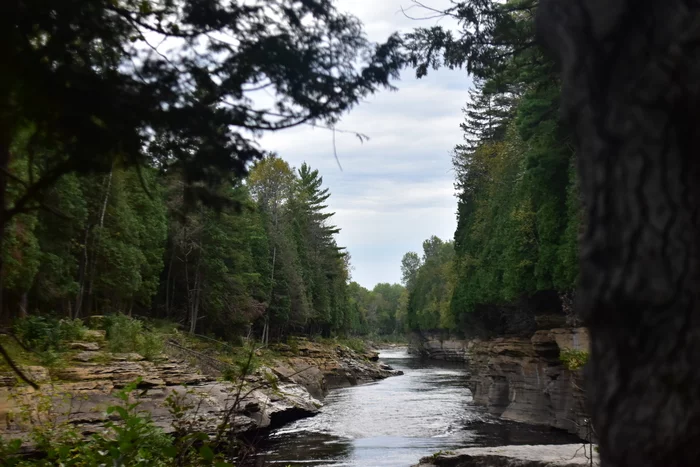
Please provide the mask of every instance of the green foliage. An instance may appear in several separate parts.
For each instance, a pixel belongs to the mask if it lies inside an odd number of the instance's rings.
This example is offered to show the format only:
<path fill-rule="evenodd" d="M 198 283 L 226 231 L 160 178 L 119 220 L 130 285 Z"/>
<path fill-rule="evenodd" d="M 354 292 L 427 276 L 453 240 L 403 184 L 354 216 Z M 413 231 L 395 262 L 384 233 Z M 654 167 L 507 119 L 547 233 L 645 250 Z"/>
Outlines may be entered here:
<path fill-rule="evenodd" d="M 230 381 L 238 381 L 246 376 L 254 373 L 260 369 L 263 364 L 263 360 L 261 357 L 261 350 L 253 346 L 245 346 L 233 354 L 232 365 L 223 372 L 223 379 Z"/>
<path fill-rule="evenodd" d="M 340 343 L 345 346 L 356 352 L 361 353 L 366 352 L 367 348 L 365 341 L 361 339 L 357 338 L 346 338 L 341 340 L 340 339 Z"/>
<path fill-rule="evenodd" d="M 456 326 L 450 311 L 450 302 L 455 284 L 454 263 L 454 246 L 452 242 L 445 242 L 434 236 L 423 242 L 423 256 L 420 265 L 408 290 L 408 298 L 406 314 L 406 322 L 409 329 L 452 329 Z"/>
<path fill-rule="evenodd" d="M 135 312 L 187 322 L 190 332 L 211 332 L 237 339 L 252 326 L 280 339 L 288 332 L 329 332 L 344 329 L 353 321 L 348 314 L 346 284 L 349 277 L 347 259 L 335 243 L 336 228 L 329 224 L 324 202 L 329 194 L 317 172 L 304 165 L 297 174 L 288 167 L 282 186 L 291 203 L 276 203 L 285 210 L 283 221 L 264 208 L 254 175 L 243 185 L 252 163 L 269 155 L 259 143 L 262 134 L 304 124 L 331 123 L 371 93 L 390 86 L 404 64 L 398 33 L 379 44 L 368 41 L 360 21 L 326 1 L 256 0 L 242 4 L 184 0 L 156 5 L 150 2 L 56 1 L 50 12 L 36 3 L 12 4 L 6 15 L 11 46 L 7 51 L 0 99 L 7 104 L 0 118 L 0 203 L 2 210 L 0 260 L 6 310 L 57 311 L 66 316 Z M 147 35 L 177 44 L 174 49 L 151 55 Z M 263 87 L 274 100 L 261 106 L 253 96 Z"/>
<path fill-rule="evenodd" d="M 170 396 L 166 404 L 176 422 L 175 428 L 181 430 L 179 439 L 166 434 L 154 424 L 149 414 L 140 410 L 137 390 L 140 380 L 136 380 L 116 393 L 119 403 L 105 409 L 110 418 L 105 425 L 105 429 L 86 438 L 82 438 L 69 423 L 58 422 L 52 404 L 50 394 L 39 398 L 35 406 L 25 406 L 20 415 L 27 422 L 33 423 L 32 437 L 44 457 L 33 459 L 26 459 L 20 456 L 21 440 L 5 441 L 0 437 L 0 458 L 4 465 L 20 467 L 47 467 L 57 465 L 69 467 L 112 465 L 116 466 L 181 467 L 209 466 L 224 467 L 233 465 L 224 461 L 222 454 L 215 454 L 208 441 L 207 435 L 183 423 L 192 407 L 183 406 L 181 400 Z M 36 423 L 40 418 L 44 423 Z"/>
<path fill-rule="evenodd" d="M 379 283 L 371 291 L 352 281 L 347 288 L 348 300 L 348 313 L 352 321 L 350 327 L 354 332 L 366 336 L 375 335 L 392 335 L 403 332 L 403 317 L 405 313 L 405 301 L 406 289 L 398 284 Z"/>
<path fill-rule="evenodd" d="M 104 322 L 105 329 L 110 351 L 119 353 L 134 352 L 138 353 L 148 360 L 152 360 L 158 357 L 162 352 L 162 337 L 152 331 L 145 329 L 144 324 L 141 320 L 134 319 L 122 314 L 106 315 Z"/>
<path fill-rule="evenodd" d="M 108 173 L 117 164 L 123 166 L 156 164 L 165 170 L 181 170 L 190 200 L 203 199 L 213 204 L 218 198 L 210 189 L 246 174 L 246 164 L 266 154 L 256 141 L 261 132 L 279 130 L 310 122 L 333 121 L 369 94 L 389 86 L 390 79 L 397 78 L 403 62 L 398 35 L 393 35 L 382 45 L 369 42 L 358 19 L 337 10 L 331 2 L 299 2 L 288 0 L 257 0 L 241 5 L 237 3 L 211 4 L 189 0 L 153 5 L 149 1 L 118 4 L 92 0 L 77 4 L 67 1 L 56 2 L 51 12 L 34 3 L 11 5 L 4 28 L 12 31 L 12 45 L 7 51 L 2 102 L 8 101 L 2 120 L 4 149 L 14 140 L 22 140 L 27 153 L 35 159 L 37 172 L 11 184 L 24 187 L 13 215 L 31 206 L 50 185 L 66 173 Z M 167 52 L 144 56 L 151 35 L 178 44 L 183 53 Z M 262 83 L 274 98 L 270 105 L 257 105 L 252 96 Z M 270 16 L 267 11 L 284 12 Z M 23 16 L 28 21 L 12 21 Z M 231 41 L 216 39 L 226 35 Z"/>
<path fill-rule="evenodd" d="M 587 362 L 589 357 L 589 353 L 587 351 L 574 349 L 561 349 L 559 357 L 560 360 L 568 370 L 576 370 L 582 368 Z"/>
<path fill-rule="evenodd" d="M 80 319 L 60 319 L 50 316 L 29 316 L 17 321 L 14 326 L 14 331 L 21 341 L 30 349 L 37 352 L 56 352 L 64 349 L 64 343 L 81 339 L 86 329 Z"/>
<path fill-rule="evenodd" d="M 356 352 L 361 353 L 366 352 L 367 348 L 367 344 L 362 338 L 342 337 L 327 338 L 315 337 L 314 340 L 321 343 L 332 345 L 339 345 L 344 346 Z"/>
<path fill-rule="evenodd" d="M 270 328 L 282 339 L 286 333 L 320 334 L 326 337 L 333 335 L 363 334 L 373 330 L 382 333 L 395 332 L 396 303 L 403 287 L 384 284 L 371 293 L 353 283 L 348 284 L 350 277 L 349 254 L 336 244 L 337 227 L 331 224 L 333 213 L 327 211 L 327 201 L 331 195 L 318 171 L 304 164 L 296 171 L 281 159 L 273 155 L 262 160 L 252 168 L 248 182 L 252 194 L 261 212 L 268 242 L 266 267 L 258 269 L 268 289 L 264 298 L 267 303 L 266 318 Z"/>
<path fill-rule="evenodd" d="M 513 304 L 540 292 L 568 292 L 574 289 L 577 280 L 578 258 L 577 238 L 582 223 L 571 136 L 559 123 L 560 85 L 554 64 L 538 47 L 534 38 L 534 12 L 537 6 L 536 0 L 510 0 L 506 2 L 484 2 L 466 0 L 453 3 L 446 12 L 459 19 L 462 30 L 456 35 L 442 27 L 420 28 L 407 35 L 407 45 L 420 77 L 432 66 L 464 66 L 475 75 L 475 86 L 464 109 L 464 142 L 456 146 L 453 157 L 458 195 L 457 227 L 454 239 L 453 277 L 443 273 L 442 282 L 452 285 L 443 293 L 451 295 L 449 310 L 439 313 L 435 304 L 423 302 L 430 287 L 425 281 L 440 276 L 433 266 L 422 264 L 416 277 L 423 277 L 422 284 L 418 280 L 408 308 L 409 325 L 415 329 L 465 329 L 471 325 L 474 310 Z"/>
<path fill-rule="evenodd" d="M 267 157 L 254 166 L 245 185 L 235 182 L 219 188 L 217 194 L 235 208 L 218 210 L 206 205 L 187 207 L 185 187 L 175 174 L 162 175 L 148 168 L 140 171 L 115 168 L 105 175 L 76 175 L 64 178 L 53 187 L 50 200 L 75 217 L 65 219 L 40 212 L 40 221 L 29 233 L 37 237 L 38 254 L 44 261 L 38 271 L 27 276 L 30 284 L 23 298 L 30 310 L 50 311 L 56 307 L 65 315 L 89 316 L 96 313 L 107 317 L 102 325 L 107 331 L 110 349 L 116 352 L 137 352 L 152 360 L 162 351 L 159 336 L 144 331 L 143 322 L 125 317 L 133 311 L 148 318 L 165 318 L 183 323 L 189 332 L 208 333 L 237 342 L 249 333 L 259 336 L 267 329 L 269 339 L 284 340 L 289 333 L 348 336 L 362 334 L 394 334 L 404 329 L 397 319 L 403 286 L 380 284 L 371 292 L 349 284 L 350 257 L 336 242 L 339 229 L 331 224 L 332 214 L 326 206 L 330 195 L 319 172 L 304 164 L 297 171 L 276 156 Z M 59 327 L 46 324 L 44 342 L 36 344 L 45 352 L 46 363 L 58 359 L 59 337 L 51 336 Z"/>

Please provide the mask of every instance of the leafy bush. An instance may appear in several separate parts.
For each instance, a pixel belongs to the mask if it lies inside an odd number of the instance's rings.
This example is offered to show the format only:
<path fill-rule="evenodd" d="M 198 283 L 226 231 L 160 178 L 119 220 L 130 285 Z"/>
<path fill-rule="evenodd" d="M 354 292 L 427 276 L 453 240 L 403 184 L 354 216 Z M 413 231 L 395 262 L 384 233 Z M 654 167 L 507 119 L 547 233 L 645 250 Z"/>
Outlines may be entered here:
<path fill-rule="evenodd" d="M 162 340 L 159 335 L 145 329 L 142 321 L 134 319 L 122 314 L 107 315 L 104 320 L 104 324 L 109 345 L 110 350 L 117 353 L 136 352 L 140 354 L 145 358 L 151 360 L 159 356 L 162 351 Z"/>
<path fill-rule="evenodd" d="M 246 376 L 255 373 L 261 366 L 263 362 L 256 352 L 256 348 L 247 346 L 232 356 L 232 365 L 227 369 L 223 371 L 223 379 L 230 381 L 237 381 Z"/>
<path fill-rule="evenodd" d="M 299 342 L 297 338 L 291 336 L 287 338 L 287 343 L 289 346 L 292 353 L 292 354 L 297 355 L 299 352 Z"/>
<path fill-rule="evenodd" d="M 158 335 L 152 332 L 146 332 L 141 335 L 138 344 L 138 351 L 146 360 L 153 360 L 160 356 L 163 350 L 163 342 L 161 336 Z"/>
<path fill-rule="evenodd" d="M 347 338 L 340 340 L 340 343 L 346 346 L 354 351 L 359 353 L 363 353 L 367 350 L 366 347 L 366 343 L 362 339 L 356 338 Z"/>
<path fill-rule="evenodd" d="M 566 368 L 573 371 L 578 369 L 584 366 L 587 362 L 589 357 L 589 353 L 583 350 L 569 349 L 562 349 L 559 358 Z"/>
<path fill-rule="evenodd" d="M 29 348 L 37 352 L 56 352 L 64 349 L 64 343 L 70 341 L 78 340 L 82 338 L 86 329 L 81 320 L 77 319 L 58 319 L 54 317 L 40 316 L 31 315 L 18 321 L 14 327 L 15 332 L 21 341 Z"/>
<path fill-rule="evenodd" d="M 104 324 L 106 332 L 106 337 L 109 343 L 109 347 L 112 352 L 135 352 L 138 346 L 137 342 L 140 336 L 143 332 L 143 323 L 139 321 L 122 314 L 107 315 L 104 320 Z"/>

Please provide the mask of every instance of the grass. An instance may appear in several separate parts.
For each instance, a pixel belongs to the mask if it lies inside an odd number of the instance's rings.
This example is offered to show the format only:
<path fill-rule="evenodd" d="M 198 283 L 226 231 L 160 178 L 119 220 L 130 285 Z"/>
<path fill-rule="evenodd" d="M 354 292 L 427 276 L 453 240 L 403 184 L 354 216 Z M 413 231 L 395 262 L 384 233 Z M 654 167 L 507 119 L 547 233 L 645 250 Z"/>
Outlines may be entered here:
<path fill-rule="evenodd" d="M 18 365 L 23 366 L 41 365 L 40 356 L 34 353 L 25 351 L 12 337 L 5 335 L 0 335 L 0 342 L 3 347 Z M 0 358 L 0 371 L 11 371 L 11 369 L 4 359 Z"/>
<path fill-rule="evenodd" d="M 17 321 L 14 326 L 14 331 L 17 336 L 27 347 L 39 352 L 48 351 L 60 351 L 64 349 L 66 343 L 72 341 L 80 340 L 87 329 L 79 319 L 60 319 L 50 316 L 31 315 L 27 317 Z"/>
<path fill-rule="evenodd" d="M 349 348 L 354 351 L 359 353 L 363 353 L 367 351 L 367 343 L 363 339 L 351 337 L 334 337 L 328 338 L 318 337 L 314 337 L 313 341 L 321 344 L 334 346 L 341 345 Z"/>

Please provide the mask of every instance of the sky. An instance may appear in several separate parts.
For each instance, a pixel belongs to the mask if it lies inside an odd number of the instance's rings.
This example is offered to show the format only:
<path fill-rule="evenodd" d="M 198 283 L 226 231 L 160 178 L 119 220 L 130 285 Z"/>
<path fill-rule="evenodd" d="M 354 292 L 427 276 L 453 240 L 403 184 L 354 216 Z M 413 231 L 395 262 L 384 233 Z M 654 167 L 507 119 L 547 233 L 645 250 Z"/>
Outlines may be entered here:
<path fill-rule="evenodd" d="M 335 126 L 339 129 L 366 134 L 371 139 L 362 143 L 352 134 L 336 133 L 336 146 L 342 172 L 334 157 L 331 131 L 305 126 L 265 135 L 261 142 L 266 149 L 275 151 L 291 165 L 297 167 L 306 162 L 323 176 L 324 185 L 330 189 L 329 210 L 336 213 L 332 220 L 341 230 L 338 236 L 338 244 L 346 247 L 351 257 L 351 279 L 370 289 L 380 282 L 401 282 L 400 260 L 407 251 L 422 252 L 422 241 L 433 235 L 446 239 L 452 239 L 456 225 L 456 200 L 454 193 L 450 151 L 463 138 L 459 126 L 463 119 L 461 110 L 466 102 L 471 81 L 465 70 L 441 70 L 429 72 L 428 76 L 418 80 L 412 70 L 404 70 L 400 81 L 394 83 L 398 91 L 381 91 L 356 107 Z M 436 20 L 418 22 L 406 18 L 400 10 L 412 6 L 411 0 L 341 0 L 336 3 L 339 10 L 351 13 L 363 21 L 368 37 L 374 41 L 382 41 L 395 31 L 408 31 L 414 27 L 435 25 Z M 441 0 L 430 0 L 430 5 L 440 6 Z M 408 12 L 419 16 L 420 12 L 414 8 Z M 452 26 L 441 19 L 443 26 Z"/>

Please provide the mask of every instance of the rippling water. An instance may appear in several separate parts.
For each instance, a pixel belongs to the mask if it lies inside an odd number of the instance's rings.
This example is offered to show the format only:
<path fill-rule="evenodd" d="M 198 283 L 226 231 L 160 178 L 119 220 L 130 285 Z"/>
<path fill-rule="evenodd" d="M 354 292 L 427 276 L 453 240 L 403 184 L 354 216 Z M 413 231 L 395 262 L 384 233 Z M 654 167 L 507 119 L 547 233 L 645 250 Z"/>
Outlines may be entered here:
<path fill-rule="evenodd" d="M 465 385 L 466 371 L 463 365 L 421 360 L 408 354 L 405 349 L 381 351 L 379 359 L 393 367 L 405 371 L 404 375 L 369 384 L 331 391 L 324 400 L 324 406 L 319 414 L 314 417 L 301 420 L 272 433 L 253 465 L 257 467 L 278 465 L 307 466 L 339 466 L 406 467 L 416 463 L 420 458 L 438 451 L 477 445 L 572 442 L 571 436 L 554 434 L 543 428 L 517 424 L 499 422 L 484 414 L 482 409 L 473 405 L 471 394 Z"/>

